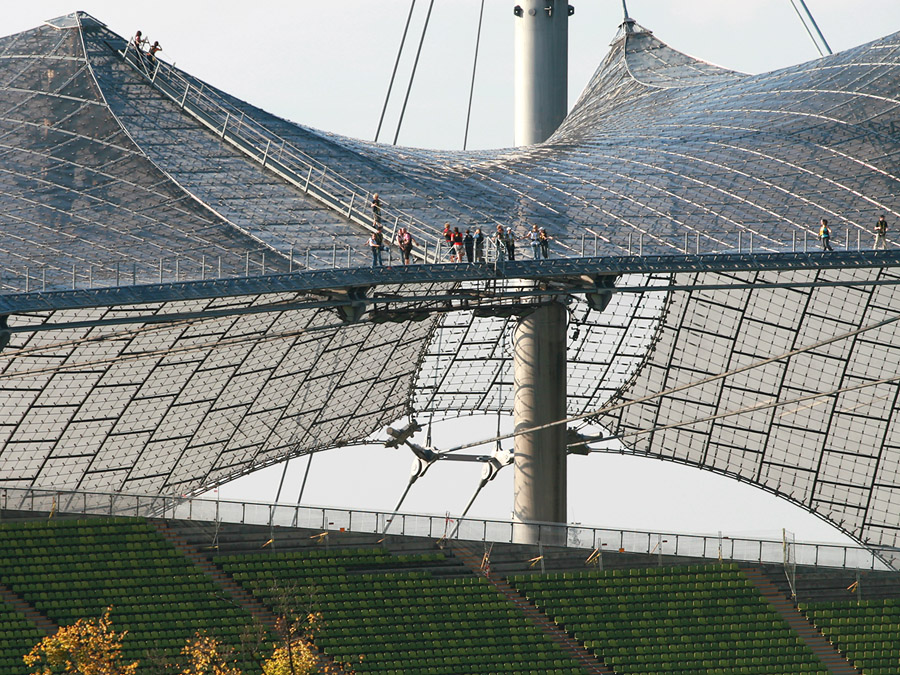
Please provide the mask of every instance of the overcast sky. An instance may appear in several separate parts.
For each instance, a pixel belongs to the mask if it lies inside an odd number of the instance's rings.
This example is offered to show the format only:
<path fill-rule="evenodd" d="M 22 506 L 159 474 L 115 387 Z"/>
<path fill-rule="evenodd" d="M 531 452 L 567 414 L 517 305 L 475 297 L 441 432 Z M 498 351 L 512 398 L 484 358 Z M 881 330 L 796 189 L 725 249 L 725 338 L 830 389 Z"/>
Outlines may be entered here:
<path fill-rule="evenodd" d="M 83 0 L 80 4 L 42 0 L 5 4 L 0 19 L 0 34 L 6 35 L 37 26 L 47 19 L 82 9 L 126 37 L 141 29 L 146 37 L 161 41 L 166 59 L 234 95 L 298 123 L 373 141 L 410 2 L 406 0 L 313 0 L 237 2 L 135 2 Z M 805 540 L 841 540 L 839 533 L 811 515 L 757 489 L 712 474 L 664 462 L 611 455 L 570 458 L 569 520 L 592 525 L 669 531 L 779 536 L 784 526 Z M 631 16 L 673 48 L 722 66 L 752 74 L 811 60 L 819 55 L 788 0 L 627 0 Z M 434 148 L 461 149 L 480 0 L 436 0 L 399 143 Z M 303 503 L 378 509 L 392 508 L 407 482 L 409 451 L 355 448 L 321 453 L 314 458 Z M 469 140 L 470 149 L 512 145 L 513 0 L 487 0 Z M 900 30 L 899 0 L 806 0 L 829 44 L 836 52 Z M 570 21 L 569 99 L 573 104 L 605 54 L 622 18 L 622 0 L 571 0 L 577 11 Z M 438 464 L 412 490 L 403 510 L 459 513 L 478 484 L 479 465 Z M 392 138 L 429 0 L 418 0 L 381 140 Z M 220 489 L 221 497 L 272 500 L 282 472 L 278 466 Z M 512 471 L 508 469 L 486 489 L 471 513 L 486 517 L 509 517 Z M 478 424 L 447 424 L 436 427 L 435 443 L 443 447 L 490 434 L 496 421 L 492 418 Z M 281 500 L 295 500 L 306 459 L 293 461 Z"/>

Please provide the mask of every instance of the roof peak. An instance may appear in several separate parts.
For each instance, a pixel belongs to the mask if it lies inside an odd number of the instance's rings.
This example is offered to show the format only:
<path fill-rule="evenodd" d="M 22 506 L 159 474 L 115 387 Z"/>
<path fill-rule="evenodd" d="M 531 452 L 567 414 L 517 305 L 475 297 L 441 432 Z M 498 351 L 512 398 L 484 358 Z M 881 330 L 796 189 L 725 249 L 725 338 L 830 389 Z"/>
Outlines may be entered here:
<path fill-rule="evenodd" d="M 74 12 L 51 19 L 45 21 L 44 24 L 59 30 L 77 28 L 92 27 L 106 27 L 105 23 L 99 20 L 83 10 L 79 10 Z"/>
<path fill-rule="evenodd" d="M 612 42 L 613 43 L 628 35 L 649 35 L 653 33 L 650 30 L 637 23 L 634 19 L 627 15 L 627 8 L 625 9 L 626 14 Z"/>

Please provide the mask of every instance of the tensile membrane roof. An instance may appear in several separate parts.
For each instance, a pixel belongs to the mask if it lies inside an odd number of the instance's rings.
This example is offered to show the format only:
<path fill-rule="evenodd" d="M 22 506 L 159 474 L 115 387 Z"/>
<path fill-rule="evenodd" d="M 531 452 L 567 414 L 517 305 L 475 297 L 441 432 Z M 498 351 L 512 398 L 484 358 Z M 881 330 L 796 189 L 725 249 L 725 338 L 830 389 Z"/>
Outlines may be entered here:
<path fill-rule="evenodd" d="M 900 42 L 898 34 L 816 61 L 756 76 L 732 72 L 681 54 L 632 21 L 626 21 L 581 97 L 554 136 L 537 146 L 473 152 L 447 152 L 377 145 L 312 129 L 265 112 L 173 67 L 191 90 L 245 124 L 252 123 L 370 195 L 378 191 L 387 211 L 415 218 L 422 245 L 448 222 L 463 229 L 509 227 L 522 236 L 534 224 L 551 232 L 554 256 L 661 254 L 794 250 L 814 246 L 818 219 L 829 218 L 836 248 L 871 247 L 873 224 L 880 213 L 896 224 Z M 404 415 L 425 412 L 448 415 L 511 409 L 510 331 L 514 319 L 460 312 L 395 323 L 341 322 L 327 307 L 136 325 L 14 333 L 0 356 L 0 486 L 119 490 L 175 495 L 193 493 L 285 458 L 354 443 Z M 896 546 L 900 537 L 900 434 L 897 424 L 900 342 L 895 268 L 634 275 L 618 281 L 647 292 L 617 295 L 602 313 L 575 298 L 569 306 L 569 413 L 597 412 L 591 420 L 621 438 L 620 450 L 713 470 L 767 489 L 814 512 L 871 546 Z M 23 270 L 48 292 L 61 291 L 87 275 L 148 284 L 147 269 L 164 277 L 214 268 L 217 275 L 267 274 L 329 265 L 329 252 L 349 250 L 351 264 L 366 264 L 365 230 L 202 125 L 121 56 L 128 41 L 88 14 L 76 13 L 0 40 L 0 203 L 0 283 L 8 294 L 20 293 Z M 240 308 L 297 298 L 285 293 L 35 312 L 8 316 L 9 326 L 96 320 L 138 313 Z M 700 288 L 746 281 L 744 288 Z M 652 291 L 668 284 L 697 290 Z"/>

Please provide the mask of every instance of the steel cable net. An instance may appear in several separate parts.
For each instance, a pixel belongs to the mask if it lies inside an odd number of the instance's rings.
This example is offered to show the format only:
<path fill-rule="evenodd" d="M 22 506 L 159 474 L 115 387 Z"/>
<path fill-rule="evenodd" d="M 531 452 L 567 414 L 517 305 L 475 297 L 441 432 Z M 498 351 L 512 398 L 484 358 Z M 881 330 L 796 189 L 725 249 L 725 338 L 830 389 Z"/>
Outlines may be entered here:
<path fill-rule="evenodd" d="M 517 320 L 515 316 L 474 317 L 468 313 L 454 313 L 444 317 L 426 352 L 417 380 L 413 409 L 446 413 L 500 411 L 512 413 L 513 398 L 510 393 L 513 385 L 511 333 Z M 567 350 L 567 407 L 569 414 L 579 415 L 603 405 L 633 376 L 644 359 L 664 309 L 666 292 L 618 293 L 602 312 L 592 310 L 582 296 L 573 295 L 566 298 L 569 318 L 569 338 Z M 619 280 L 622 285 L 651 288 L 666 285 L 669 276 L 626 275 Z"/>
<path fill-rule="evenodd" d="M 291 456 L 348 443 L 372 432 L 406 412 L 406 390 L 416 362 L 392 357 L 396 348 L 421 343 L 430 328 L 419 323 L 342 326 L 333 313 L 322 310 L 297 310 L 137 326 L 14 334 L 1 365 L 0 386 L 16 393 L 0 403 L 3 485 L 79 489 L 119 489 L 142 493 L 184 494 Z M 172 303 L 138 310 L 165 313 L 201 308 L 244 307 L 280 299 L 268 297 L 214 300 L 201 303 Z M 61 312 L 27 318 L 32 322 L 109 318 L 131 310 L 114 307 Z"/>
<path fill-rule="evenodd" d="M 811 225 L 823 216 L 831 219 L 837 248 L 869 247 L 876 215 L 898 221 L 894 93 L 900 84 L 900 38 L 896 35 L 804 65 L 750 77 L 679 54 L 637 24 L 625 24 L 576 106 L 552 138 L 534 147 L 460 153 L 385 147 L 307 128 L 267 113 L 166 64 L 164 76 L 186 86 L 180 102 L 120 56 L 128 42 L 91 17 L 79 13 L 0 41 L 0 128 L 3 134 L 0 285 L 13 294 L 37 274 L 46 290 L 203 277 L 215 261 L 216 275 L 237 276 L 333 265 L 337 251 L 362 264 L 369 195 L 380 193 L 390 236 L 402 217 L 415 223 L 419 246 L 433 250 L 444 222 L 490 234 L 499 224 L 522 236 L 534 224 L 550 231 L 554 257 L 804 250 L 817 244 Z M 4 386 L 0 475 L 10 485 L 57 485 L 181 493 L 196 490 L 283 458 L 356 440 L 405 413 L 426 410 L 454 412 L 504 408 L 510 379 L 502 343 L 507 319 L 456 313 L 419 322 L 340 326 L 327 310 L 304 310 L 134 328 L 86 328 L 44 333 L 17 333 L 0 356 Z M 899 541 L 898 460 L 893 434 L 896 403 L 890 372 L 898 337 L 887 327 L 838 344 L 690 391 L 632 405 L 597 420 L 623 437 L 631 451 L 688 462 L 753 482 L 802 504 L 863 541 L 889 546 Z M 656 392 L 809 337 L 869 323 L 892 307 L 893 286 L 651 293 L 668 280 L 651 276 L 618 281 L 647 289 L 617 296 L 604 313 L 589 311 L 577 294 L 569 306 L 569 413 L 575 414 Z M 10 316 L 10 325 L 273 301 L 262 296 Z M 274 148 L 316 166 L 308 175 L 345 195 L 337 208 L 265 165 Z M 783 402 L 817 391 L 821 400 L 712 420 L 676 425 L 746 406 L 762 393 Z M 759 274 L 780 279 L 888 279 L 891 270 Z M 266 149 L 262 160 L 232 141 L 250 128 Z M 213 118 L 221 129 L 199 123 L 197 115 Z M 846 389 L 870 377 L 872 388 Z"/>
<path fill-rule="evenodd" d="M 896 546 L 900 505 L 900 437 L 896 417 L 900 380 L 896 367 L 900 353 L 900 327 L 897 320 L 899 273 L 886 270 L 843 270 L 745 274 L 740 282 L 812 282 L 811 287 L 698 291 L 673 294 L 669 312 L 647 363 L 618 399 L 625 404 L 649 395 L 652 399 L 627 405 L 600 417 L 599 422 L 615 430 L 632 453 L 668 459 L 717 471 L 761 486 L 812 511 L 868 545 Z M 699 274 L 679 280 L 691 286 L 723 282 L 723 275 Z M 741 371 L 665 396 L 652 395 L 734 370 Z M 881 281 L 884 285 L 834 286 L 826 284 L 837 281 Z M 764 361 L 758 368 L 740 369 Z"/>

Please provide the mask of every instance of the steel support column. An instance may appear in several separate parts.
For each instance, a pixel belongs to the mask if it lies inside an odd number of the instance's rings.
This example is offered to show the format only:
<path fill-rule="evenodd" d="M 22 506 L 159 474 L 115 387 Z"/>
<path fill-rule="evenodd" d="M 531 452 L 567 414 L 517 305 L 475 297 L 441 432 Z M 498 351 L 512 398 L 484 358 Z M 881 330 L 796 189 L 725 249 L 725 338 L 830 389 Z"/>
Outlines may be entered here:
<path fill-rule="evenodd" d="M 516 432 L 566 418 L 566 309 L 562 303 L 551 302 L 539 306 L 531 313 L 518 320 L 514 340 L 514 419 Z M 528 522 L 565 523 L 567 515 L 566 496 L 566 425 L 556 426 L 515 436 L 514 519 L 523 523 L 514 527 L 514 540 L 520 543 L 562 544 L 565 540 L 563 528 L 529 525 Z"/>

